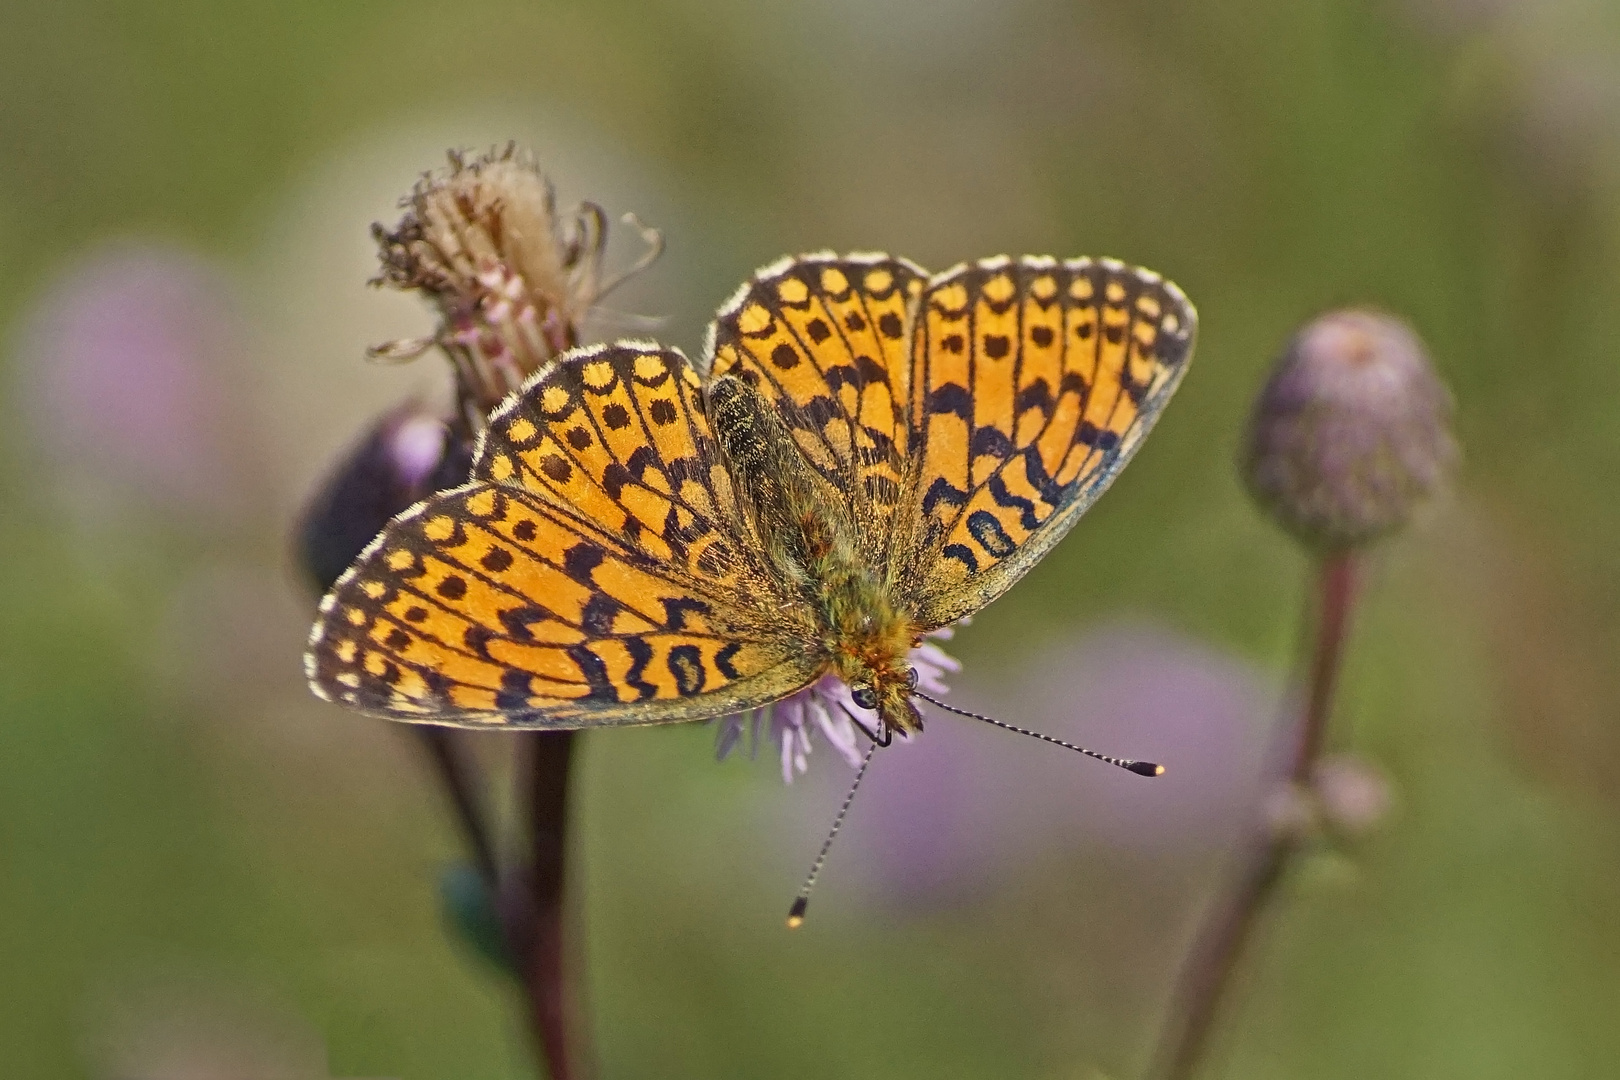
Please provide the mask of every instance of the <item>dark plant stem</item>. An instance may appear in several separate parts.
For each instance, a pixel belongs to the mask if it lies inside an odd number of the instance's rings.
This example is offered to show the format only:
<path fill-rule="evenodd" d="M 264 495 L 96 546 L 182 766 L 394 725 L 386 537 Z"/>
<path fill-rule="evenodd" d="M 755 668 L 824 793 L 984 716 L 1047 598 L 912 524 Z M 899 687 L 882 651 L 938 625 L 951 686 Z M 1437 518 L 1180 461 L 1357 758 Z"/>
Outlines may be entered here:
<path fill-rule="evenodd" d="M 452 729 L 431 725 L 412 725 L 411 730 L 426 751 L 453 810 L 473 858 L 474 864 L 491 896 L 495 895 L 499 874 L 494 845 L 478 794 L 482 786 L 471 765 L 464 755 L 465 748 L 458 744 L 456 732 Z"/>
<path fill-rule="evenodd" d="M 576 733 L 571 731 L 536 732 L 527 737 L 531 847 L 530 887 L 531 915 L 524 971 L 534 1033 L 552 1080 L 573 1080 L 577 1073 L 571 1068 L 569 1029 L 574 1012 L 566 968 L 564 887 L 567 844 L 570 770 Z"/>
<path fill-rule="evenodd" d="M 570 1026 L 574 1013 L 566 969 L 565 900 L 569 782 L 575 732 L 535 732 L 524 739 L 531 841 L 530 864 L 520 883 L 528 890 L 519 905 L 520 922 L 507 925 L 508 948 L 519 967 L 525 1003 L 539 1055 L 552 1080 L 576 1080 L 570 1054 Z M 494 897 L 500 892 L 501 874 L 492 839 L 478 796 L 480 784 L 452 730 L 423 724 L 412 728 L 427 753 L 455 813 L 478 870 Z"/>
<path fill-rule="evenodd" d="M 1205 1057 L 1212 1031 L 1244 953 L 1303 839 L 1299 831 L 1262 819 L 1256 827 L 1238 887 L 1211 915 L 1195 940 L 1176 989 L 1157 1075 L 1167 1080 L 1190 1080 Z M 1308 785 L 1323 747 L 1356 591 L 1356 556 L 1342 550 L 1322 556 L 1312 606 L 1315 627 L 1306 674 L 1307 690 L 1303 710 L 1282 729 L 1266 790 L 1286 795 Z"/>

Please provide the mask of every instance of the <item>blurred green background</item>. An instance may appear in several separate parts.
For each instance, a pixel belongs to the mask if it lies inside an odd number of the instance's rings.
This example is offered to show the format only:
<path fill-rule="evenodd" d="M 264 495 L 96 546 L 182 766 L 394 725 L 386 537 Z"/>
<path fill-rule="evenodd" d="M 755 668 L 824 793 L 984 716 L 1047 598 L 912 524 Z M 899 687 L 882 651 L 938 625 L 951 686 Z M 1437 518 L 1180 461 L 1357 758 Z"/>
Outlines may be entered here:
<path fill-rule="evenodd" d="M 570 201 L 588 197 L 663 227 L 668 255 L 612 301 L 597 334 L 645 329 L 694 351 L 708 315 L 750 270 L 786 251 L 883 248 L 934 267 L 997 252 L 1111 253 L 1174 277 L 1203 315 L 1197 362 L 1159 431 L 1110 495 L 1028 580 L 956 638 L 964 697 L 1034 723 L 1054 698 L 1085 703 L 1096 670 L 1122 723 L 1162 660 L 1238 687 L 1227 729 L 1195 724 L 1172 703 L 1130 728 L 1083 729 L 1104 750 L 1159 753 L 1173 770 L 1158 789 L 941 721 L 925 737 L 958 757 L 926 814 L 901 798 L 858 804 L 807 928 L 787 935 L 780 920 L 849 772 L 823 747 L 804 780 L 784 789 L 772 754 L 715 765 L 705 727 L 588 736 L 579 781 L 576 872 L 600 1077 L 1132 1077 L 1147 1064 L 1176 963 L 1222 874 L 1297 632 L 1306 561 L 1244 501 L 1232 464 L 1249 400 L 1291 328 L 1329 305 L 1370 301 L 1412 319 L 1454 391 L 1465 464 L 1453 496 L 1377 558 L 1352 648 L 1334 740 L 1380 763 L 1397 807 L 1382 831 L 1295 874 L 1218 1039 L 1209 1074 L 1233 1077 L 1601 1078 L 1620 1071 L 1620 499 L 1620 363 L 1620 10 L 1602 0 L 1102 3 L 845 0 L 227 4 L 74 1 L 0 4 L 0 411 L 0 1073 L 10 1077 L 359 1076 L 477 1080 L 526 1076 L 524 1033 L 499 980 L 442 930 L 434 884 L 457 844 L 415 748 L 387 726 L 310 699 L 298 665 L 311 607 L 288 556 L 290 521 L 323 468 L 380 408 L 443 380 L 437 360 L 386 370 L 362 362 L 365 345 L 425 330 L 430 317 L 406 298 L 365 289 L 375 261 L 367 230 L 449 146 L 529 143 Z M 1096 813 L 1031 811 L 1079 787 Z M 927 848 L 928 865 L 897 883 L 894 853 Z"/>

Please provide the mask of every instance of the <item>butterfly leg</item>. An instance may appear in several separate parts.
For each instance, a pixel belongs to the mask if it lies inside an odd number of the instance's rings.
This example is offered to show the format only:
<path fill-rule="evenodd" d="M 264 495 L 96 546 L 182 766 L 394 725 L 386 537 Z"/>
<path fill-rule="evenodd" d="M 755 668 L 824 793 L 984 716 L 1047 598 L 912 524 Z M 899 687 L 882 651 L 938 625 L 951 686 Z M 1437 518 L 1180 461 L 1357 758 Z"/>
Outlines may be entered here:
<path fill-rule="evenodd" d="M 857 728 L 874 744 L 879 747 L 887 747 L 892 744 L 893 730 L 884 722 L 880 720 L 880 727 L 883 733 L 881 738 L 849 710 L 845 709 L 846 713 Z"/>

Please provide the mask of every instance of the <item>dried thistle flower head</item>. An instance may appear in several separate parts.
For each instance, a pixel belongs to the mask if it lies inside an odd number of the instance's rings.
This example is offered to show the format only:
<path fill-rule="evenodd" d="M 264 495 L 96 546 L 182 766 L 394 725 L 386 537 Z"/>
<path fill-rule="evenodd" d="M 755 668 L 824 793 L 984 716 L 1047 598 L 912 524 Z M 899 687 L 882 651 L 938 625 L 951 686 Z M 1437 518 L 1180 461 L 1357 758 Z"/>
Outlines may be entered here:
<path fill-rule="evenodd" d="M 607 237 L 606 215 L 598 205 L 584 202 L 559 219 L 552 185 L 531 155 L 514 145 L 471 159 L 451 151 L 448 169 L 424 175 L 401 205 L 406 213 L 393 228 L 373 225 L 382 266 L 372 283 L 425 294 L 439 310 L 441 322 L 432 338 L 389 342 L 370 351 L 381 359 L 410 359 L 436 344 L 453 360 L 461 397 L 479 426 L 483 415 L 550 358 L 578 343 L 579 324 L 591 307 L 614 286 L 652 261 L 662 248 L 656 231 L 642 229 L 650 250 L 640 262 L 610 282 L 602 280 L 602 259 Z"/>
<path fill-rule="evenodd" d="M 1404 322 L 1382 313 L 1349 309 L 1328 313 L 1307 324 L 1290 341 L 1258 398 L 1251 420 L 1243 468 L 1250 494 L 1289 531 L 1313 548 L 1343 549 L 1362 545 L 1407 523 L 1416 507 L 1442 485 L 1457 454 L 1449 428 L 1451 397 L 1432 369 L 1421 341 Z"/>

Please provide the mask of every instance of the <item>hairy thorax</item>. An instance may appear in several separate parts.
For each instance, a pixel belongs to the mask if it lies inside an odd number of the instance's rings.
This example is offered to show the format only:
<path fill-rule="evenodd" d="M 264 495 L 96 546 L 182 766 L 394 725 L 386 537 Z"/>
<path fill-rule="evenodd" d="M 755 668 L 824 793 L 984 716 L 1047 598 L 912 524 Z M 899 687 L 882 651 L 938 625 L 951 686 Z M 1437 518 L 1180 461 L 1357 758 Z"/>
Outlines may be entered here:
<path fill-rule="evenodd" d="M 911 701 L 912 677 L 908 656 L 921 637 L 910 614 L 896 608 L 879 574 L 855 557 L 855 545 L 839 533 L 840 521 L 829 522 L 834 538 L 831 549 L 809 576 L 819 593 L 816 603 L 822 626 L 821 646 L 828 668 L 851 688 L 870 687 L 884 725 L 906 734 L 921 728 L 920 716 Z"/>

